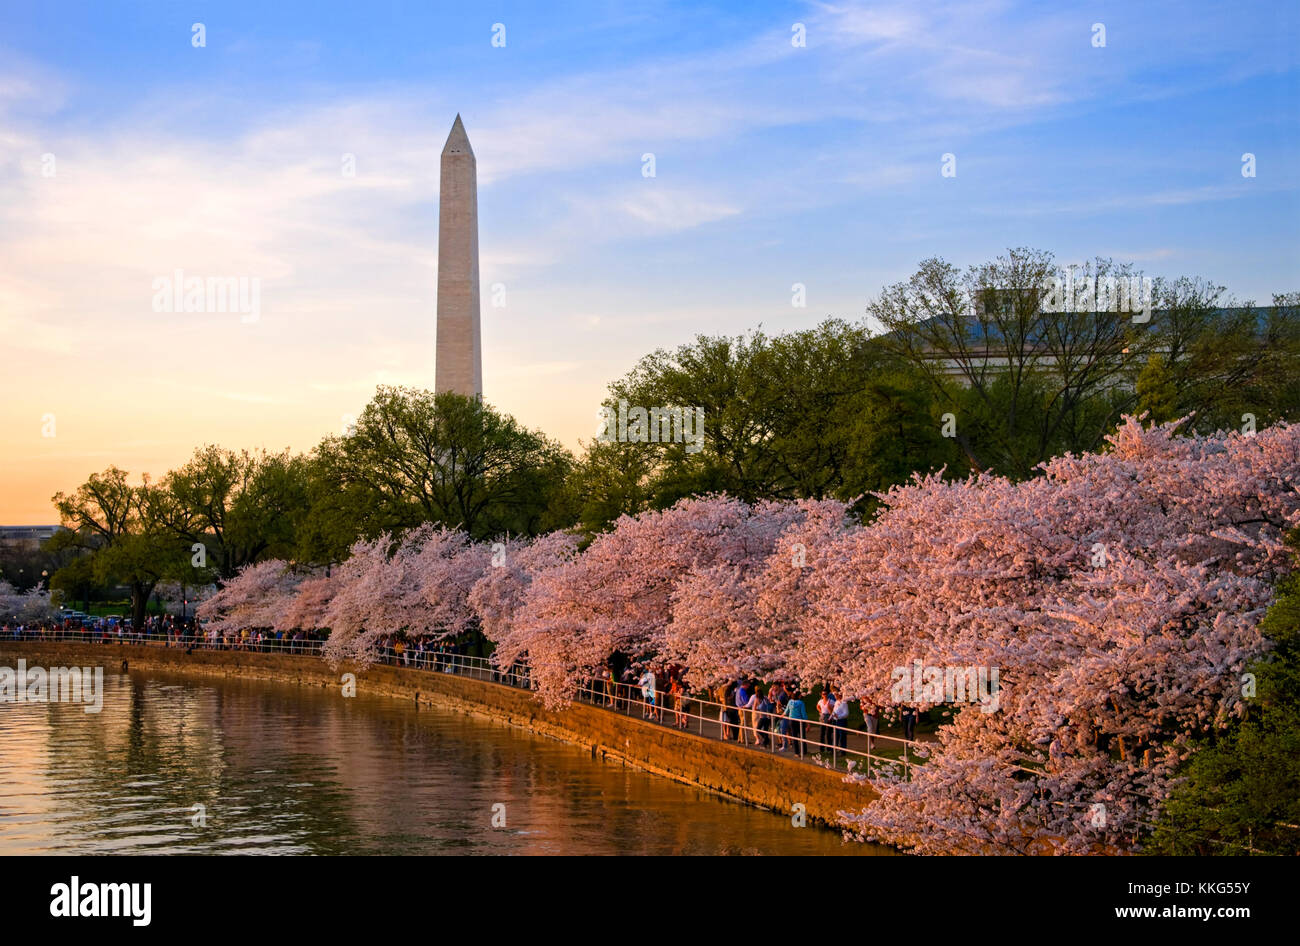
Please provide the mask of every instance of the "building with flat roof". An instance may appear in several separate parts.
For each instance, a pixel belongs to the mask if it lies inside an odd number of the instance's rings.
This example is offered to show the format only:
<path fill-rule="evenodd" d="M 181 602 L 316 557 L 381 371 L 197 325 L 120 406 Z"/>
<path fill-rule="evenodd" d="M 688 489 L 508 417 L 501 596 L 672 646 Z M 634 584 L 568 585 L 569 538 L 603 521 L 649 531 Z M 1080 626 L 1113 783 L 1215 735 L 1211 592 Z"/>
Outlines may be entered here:
<path fill-rule="evenodd" d="M 63 527 L 59 525 L 17 525 L 13 526 L 0 526 L 0 545 L 38 547 L 44 541 L 51 537 Z"/>

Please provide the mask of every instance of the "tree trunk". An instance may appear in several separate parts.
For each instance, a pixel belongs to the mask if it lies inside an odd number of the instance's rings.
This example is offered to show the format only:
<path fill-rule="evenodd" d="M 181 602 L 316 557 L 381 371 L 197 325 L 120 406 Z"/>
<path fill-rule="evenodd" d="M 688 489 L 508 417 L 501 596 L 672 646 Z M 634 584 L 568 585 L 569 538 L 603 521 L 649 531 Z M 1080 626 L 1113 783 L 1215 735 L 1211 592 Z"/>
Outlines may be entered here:
<path fill-rule="evenodd" d="M 144 633 L 145 617 L 148 600 L 154 589 L 154 583 L 135 583 L 131 584 L 132 598 L 132 626 L 135 633 L 140 634 Z"/>

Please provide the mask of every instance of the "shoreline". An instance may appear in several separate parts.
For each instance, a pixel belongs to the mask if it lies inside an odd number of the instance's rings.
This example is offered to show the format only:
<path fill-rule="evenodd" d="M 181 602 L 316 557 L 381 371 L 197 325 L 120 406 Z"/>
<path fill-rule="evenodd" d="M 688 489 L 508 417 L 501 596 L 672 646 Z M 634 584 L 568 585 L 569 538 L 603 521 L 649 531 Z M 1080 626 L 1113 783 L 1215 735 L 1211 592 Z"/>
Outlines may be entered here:
<path fill-rule="evenodd" d="M 592 760 L 616 762 L 790 817 L 796 804 L 804 804 L 808 821 L 840 831 L 836 812 L 864 808 L 879 797 L 871 788 L 844 783 L 842 773 L 727 743 L 576 702 L 561 710 L 548 710 L 528 692 L 505 685 L 450 673 L 375 665 L 361 672 L 345 664 L 336 673 L 321 658 L 242 651 L 195 651 L 126 644 L 89 644 L 78 642 L 34 642 L 0 641 L 0 664 L 11 665 L 19 658 L 49 666 L 99 666 L 116 671 L 125 660 L 128 669 L 154 670 L 199 676 L 256 679 L 341 690 L 343 673 L 356 673 L 356 692 L 405 700 L 489 719 L 589 749 Z"/>

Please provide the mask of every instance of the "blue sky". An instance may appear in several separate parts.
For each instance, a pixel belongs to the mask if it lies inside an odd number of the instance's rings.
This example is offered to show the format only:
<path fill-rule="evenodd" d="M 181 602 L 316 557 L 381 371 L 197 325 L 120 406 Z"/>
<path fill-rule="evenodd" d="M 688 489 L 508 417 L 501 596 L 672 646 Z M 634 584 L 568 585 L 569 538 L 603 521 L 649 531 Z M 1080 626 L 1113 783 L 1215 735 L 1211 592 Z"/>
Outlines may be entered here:
<path fill-rule="evenodd" d="M 648 351 L 707 334 L 802 328 L 831 315 L 858 320 L 871 296 L 934 254 L 964 267 L 1017 245 L 1050 249 L 1063 263 L 1110 255 L 1154 275 L 1204 275 L 1245 300 L 1299 288 L 1297 5 L 1254 3 L 611 4 L 195 3 L 78 4 L 6 0 L 0 15 L 0 337 L 27 393 L 0 409 L 6 468 L 0 469 L 0 522 L 47 520 L 45 497 L 111 462 L 158 475 L 201 442 L 306 449 L 363 405 L 377 382 L 432 385 L 438 155 L 455 113 L 461 113 L 478 158 L 486 398 L 571 445 L 591 436 L 604 387 Z M 149 309 L 151 277 L 175 270 L 260 277 L 265 316 L 253 327 L 218 314 L 162 317 Z M 128 366 L 108 385 L 80 378 L 52 393 L 39 379 L 50 364 Z M 59 415 L 58 439 L 31 440 L 45 412 Z M 1241 177 L 1242 153 L 1256 154 L 1257 177 Z M 791 306 L 793 283 L 807 285 L 807 308 Z M 956 155 L 957 177 L 940 176 L 942 154 Z M 356 177 L 339 174 L 341 154 L 356 155 Z M 191 46 L 192 23 L 205 24 L 206 47 Z M 644 153 L 655 154 L 656 177 L 641 176 Z M 791 45 L 793 24 L 805 25 L 806 48 Z M 41 175 L 43 154 L 56 156 L 57 176 Z M 505 24 L 505 48 L 492 46 L 493 23 Z M 492 284 L 505 286 L 505 306 L 490 305 Z M 1093 23 L 1105 24 L 1105 48 L 1093 47 Z"/>

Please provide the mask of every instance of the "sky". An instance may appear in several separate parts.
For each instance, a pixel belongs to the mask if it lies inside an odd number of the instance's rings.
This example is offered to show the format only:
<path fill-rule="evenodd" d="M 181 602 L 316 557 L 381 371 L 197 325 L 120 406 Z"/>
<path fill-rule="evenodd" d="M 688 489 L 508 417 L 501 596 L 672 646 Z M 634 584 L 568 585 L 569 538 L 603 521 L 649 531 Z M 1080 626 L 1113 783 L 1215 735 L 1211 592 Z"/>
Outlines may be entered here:
<path fill-rule="evenodd" d="M 458 112 L 477 153 L 485 400 L 573 448 L 592 438 L 605 388 L 649 352 L 711 335 L 800 330 L 832 316 L 860 322 L 869 299 L 934 255 L 965 268 L 1022 245 L 1052 251 L 1062 263 L 1112 256 L 1154 276 L 1202 275 L 1243 301 L 1300 289 L 1300 85 L 1297 81 L 1298 5 L 1271 3 L 764 3 L 408 3 L 2 2 L 0 24 L 0 524 L 55 523 L 51 496 L 112 465 L 158 478 L 203 446 L 307 450 L 358 415 L 379 383 L 433 388 L 439 153 Z M 258 280 L 258 314 L 156 311 L 155 281 L 177 272 Z M 1255 176 L 1242 176 L 1244 154 L 1254 154 Z"/>

